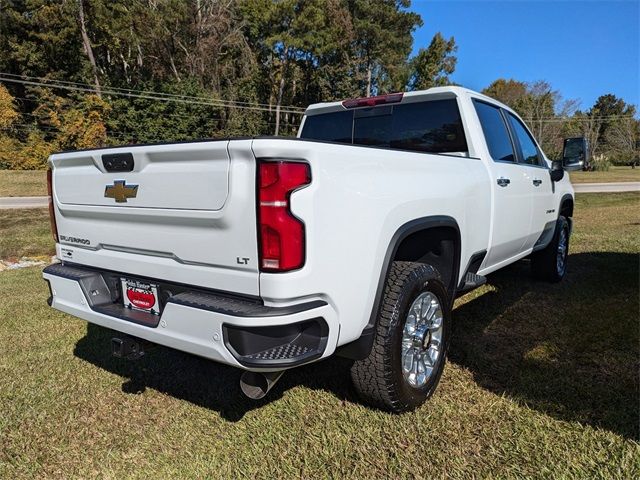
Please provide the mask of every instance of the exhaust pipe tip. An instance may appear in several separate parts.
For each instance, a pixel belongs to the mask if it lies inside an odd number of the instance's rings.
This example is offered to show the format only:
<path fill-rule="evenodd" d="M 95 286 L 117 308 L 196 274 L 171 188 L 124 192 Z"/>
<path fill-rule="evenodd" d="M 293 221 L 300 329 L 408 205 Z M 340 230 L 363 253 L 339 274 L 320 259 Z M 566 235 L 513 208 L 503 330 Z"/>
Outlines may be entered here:
<path fill-rule="evenodd" d="M 284 371 L 271 372 L 261 373 L 259 372 L 245 371 L 240 378 L 240 386 L 243 393 L 248 397 L 254 400 L 258 400 L 264 398 L 281 377 Z"/>

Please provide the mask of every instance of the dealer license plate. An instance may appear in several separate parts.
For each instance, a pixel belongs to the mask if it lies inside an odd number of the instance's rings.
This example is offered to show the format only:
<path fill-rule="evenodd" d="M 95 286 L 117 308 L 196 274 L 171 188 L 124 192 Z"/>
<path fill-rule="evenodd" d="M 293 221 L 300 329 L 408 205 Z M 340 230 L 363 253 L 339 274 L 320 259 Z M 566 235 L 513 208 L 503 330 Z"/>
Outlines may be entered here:
<path fill-rule="evenodd" d="M 125 307 L 158 315 L 160 314 L 160 308 L 158 296 L 158 289 L 157 285 L 132 279 L 121 278 L 123 297 L 123 303 Z"/>

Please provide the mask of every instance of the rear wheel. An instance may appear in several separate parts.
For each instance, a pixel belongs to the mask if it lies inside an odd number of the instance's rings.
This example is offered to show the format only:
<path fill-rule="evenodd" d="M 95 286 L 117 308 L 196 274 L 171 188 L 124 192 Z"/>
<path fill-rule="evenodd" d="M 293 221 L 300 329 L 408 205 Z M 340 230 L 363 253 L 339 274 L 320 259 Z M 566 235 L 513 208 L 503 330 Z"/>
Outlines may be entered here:
<path fill-rule="evenodd" d="M 569 244 L 569 225 L 566 217 L 560 216 L 557 221 L 556 227 L 553 238 L 549 245 L 542 250 L 533 254 L 531 260 L 532 272 L 535 278 L 555 283 L 561 281 L 566 272 Z"/>
<path fill-rule="evenodd" d="M 395 412 L 402 412 L 412 410 L 424 403 L 433 393 L 443 371 L 450 333 L 450 304 L 446 290 L 437 271 L 430 265 L 408 262 L 393 262 L 387 281 L 380 311 L 377 321 L 373 347 L 368 357 L 354 363 L 351 373 L 354 386 L 362 398 L 372 405 Z"/>

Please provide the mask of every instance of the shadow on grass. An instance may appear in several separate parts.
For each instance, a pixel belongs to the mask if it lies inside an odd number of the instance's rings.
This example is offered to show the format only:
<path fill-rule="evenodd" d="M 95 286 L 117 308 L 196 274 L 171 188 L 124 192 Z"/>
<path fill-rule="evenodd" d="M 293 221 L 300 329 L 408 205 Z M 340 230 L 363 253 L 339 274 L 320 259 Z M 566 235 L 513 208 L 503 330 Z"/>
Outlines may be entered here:
<path fill-rule="evenodd" d="M 490 276 L 488 280 L 491 291 L 461 305 L 454 311 L 454 332 L 448 360 L 470 370 L 477 384 L 488 390 L 514 398 L 539 411 L 561 420 L 575 421 L 606 429 L 626 437 L 638 439 L 640 417 L 639 350 L 638 255 L 621 253 L 581 253 L 570 255 L 568 276 L 560 284 L 551 284 L 530 280 L 528 262 L 520 262 Z"/>
<path fill-rule="evenodd" d="M 285 391 L 298 385 L 304 385 L 315 390 L 327 390 L 344 400 L 358 401 L 350 390 L 349 375 L 350 362 L 344 359 L 332 358 L 288 371 L 263 400 L 256 401 L 250 400 L 244 396 L 239 387 L 240 370 L 172 349 L 155 345 L 144 357 L 137 361 L 130 361 L 116 358 L 111 355 L 110 344 L 115 332 L 99 326 L 87 324 L 87 335 L 77 342 L 74 353 L 78 357 L 106 370 L 126 378 L 121 391 L 131 394 L 139 394 L 150 388 L 166 394 L 218 412 L 224 419 L 234 422 L 240 420 L 247 412 L 261 407 L 280 398 Z"/>
<path fill-rule="evenodd" d="M 454 334 L 449 353 L 449 360 L 471 371 L 477 384 L 488 390 L 514 398 L 541 412 L 562 420 L 575 421 L 610 430 L 626 437 L 638 438 L 640 388 L 638 381 L 638 255 L 618 253 L 584 253 L 570 255 L 569 274 L 562 283 L 552 285 L 531 280 L 526 262 L 520 262 L 489 277 L 490 291 L 464 303 L 454 311 Z M 350 361 L 334 358 L 288 371 L 265 399 L 256 402 L 243 397 L 239 387 L 239 370 L 163 347 L 157 347 L 136 363 L 112 358 L 110 350 L 111 331 L 89 324 L 86 336 L 76 344 L 75 355 L 127 379 L 121 388 L 127 393 L 142 393 L 147 387 L 218 412 L 228 421 L 238 421 L 248 412 L 280 398 L 285 391 L 297 385 L 330 392 L 343 401 L 357 402 L 349 381 Z"/>

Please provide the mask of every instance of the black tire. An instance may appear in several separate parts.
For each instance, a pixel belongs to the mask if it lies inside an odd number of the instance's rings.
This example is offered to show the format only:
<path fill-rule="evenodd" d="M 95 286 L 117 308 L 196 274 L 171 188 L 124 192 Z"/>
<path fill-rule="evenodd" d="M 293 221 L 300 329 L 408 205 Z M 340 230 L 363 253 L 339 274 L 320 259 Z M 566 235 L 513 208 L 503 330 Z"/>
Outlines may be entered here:
<path fill-rule="evenodd" d="M 451 304 L 446 289 L 437 270 L 430 265 L 410 262 L 393 262 L 386 283 L 382 302 L 377 320 L 373 346 L 367 358 L 355 362 L 351 369 L 351 375 L 354 386 L 363 400 L 376 407 L 397 413 L 410 411 L 422 405 L 433 393 L 438 383 L 444 368 L 451 328 Z M 442 311 L 442 335 L 439 355 L 432 372 L 425 385 L 420 388 L 412 387 L 402 374 L 402 337 L 408 312 L 414 300 L 422 293 L 428 291 L 436 296 Z"/>
<path fill-rule="evenodd" d="M 561 281 L 566 273 L 570 233 L 568 221 L 564 216 L 559 216 L 556 225 L 554 235 L 549 245 L 542 250 L 533 254 L 531 258 L 531 267 L 534 278 L 554 283 Z M 564 234 L 566 241 L 564 251 L 562 255 L 564 258 L 561 266 L 558 258 L 560 254 L 559 249 L 560 240 Z"/>

